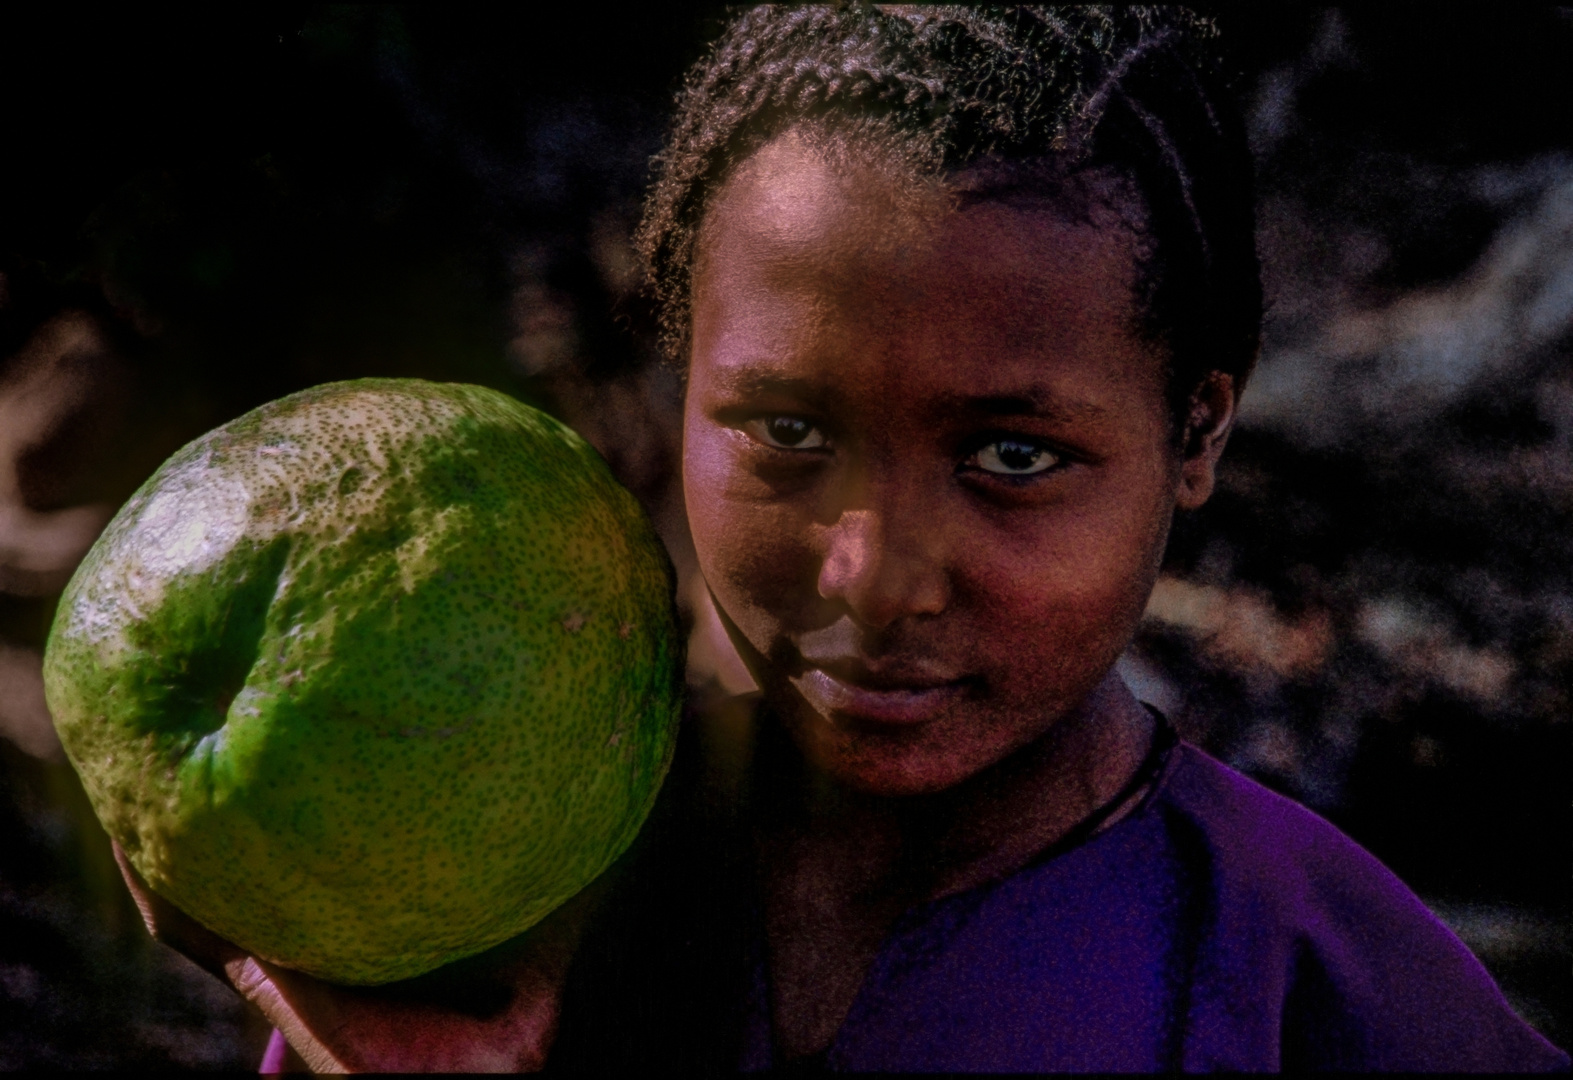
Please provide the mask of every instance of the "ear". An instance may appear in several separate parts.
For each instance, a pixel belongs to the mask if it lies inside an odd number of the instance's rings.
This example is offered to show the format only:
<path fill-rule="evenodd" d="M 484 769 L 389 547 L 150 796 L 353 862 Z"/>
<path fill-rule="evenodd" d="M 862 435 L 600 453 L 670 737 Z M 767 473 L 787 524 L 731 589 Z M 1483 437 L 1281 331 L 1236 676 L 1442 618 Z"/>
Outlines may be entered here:
<path fill-rule="evenodd" d="M 1216 468 L 1235 420 L 1237 399 L 1236 383 L 1233 376 L 1217 371 L 1211 373 L 1192 395 L 1182 438 L 1182 460 L 1176 504 L 1179 509 L 1194 510 L 1204 504 L 1213 492 L 1216 480 Z"/>

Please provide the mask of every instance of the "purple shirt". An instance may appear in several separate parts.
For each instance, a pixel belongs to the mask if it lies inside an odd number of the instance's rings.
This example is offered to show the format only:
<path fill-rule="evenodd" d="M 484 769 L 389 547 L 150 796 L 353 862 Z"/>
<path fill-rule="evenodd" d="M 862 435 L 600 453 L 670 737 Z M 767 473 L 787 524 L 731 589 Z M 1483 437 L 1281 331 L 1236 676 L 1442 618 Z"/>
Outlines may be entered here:
<path fill-rule="evenodd" d="M 908 911 L 888 935 L 822 1065 L 839 1070 L 934 1071 L 1374 1070 L 1566 1070 L 1570 1059 L 1517 1018 L 1484 968 L 1397 878 L 1331 824 L 1183 743 L 1172 752 L 1156 790 L 1136 812 L 1080 845 L 1028 866 L 1005 880 Z M 750 1070 L 775 1064 L 763 967 L 756 962 L 743 1014 L 742 1065 Z"/>
<path fill-rule="evenodd" d="M 1517 1018 L 1477 959 L 1387 869 L 1324 820 L 1182 742 L 1170 753 L 1153 790 L 1135 812 L 1091 839 L 1058 847 L 1004 880 L 912 909 L 891 929 L 831 1047 L 809 1064 L 836 1070 L 997 1072 L 1268 1070 L 1540 1071 L 1569 1069 L 1569 1058 Z M 747 818 L 708 796 L 696 775 L 702 756 L 681 750 L 661 803 L 614 879 L 613 890 L 577 954 L 547 1072 L 715 1072 L 776 1066 L 747 831 Z M 283 1042 L 274 1034 L 263 1072 L 284 1065 Z"/>

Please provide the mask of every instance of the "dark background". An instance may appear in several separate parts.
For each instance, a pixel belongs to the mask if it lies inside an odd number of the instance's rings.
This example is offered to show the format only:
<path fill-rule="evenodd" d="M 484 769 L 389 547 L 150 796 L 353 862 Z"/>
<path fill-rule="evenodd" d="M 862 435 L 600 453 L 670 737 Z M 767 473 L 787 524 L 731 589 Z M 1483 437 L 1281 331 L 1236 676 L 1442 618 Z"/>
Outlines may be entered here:
<path fill-rule="evenodd" d="M 96 529 L 163 458 L 187 440 L 261 402 L 318 382 L 363 375 L 410 375 L 490 384 L 552 410 L 584 431 L 653 512 L 693 595 L 692 560 L 672 479 L 677 380 L 656 366 L 628 238 L 674 86 L 725 16 L 719 6 L 678 4 L 603 10 L 276 7 L 157 10 L 59 7 L 0 16 L 0 982 L 0 1066 L 254 1067 L 267 1029 L 226 989 L 146 939 L 44 710 L 36 667 L 56 597 Z M 1260 170 L 1260 244 L 1270 303 L 1266 347 L 1213 502 L 1178 524 L 1169 562 L 1126 673 L 1193 740 L 1333 819 L 1397 871 L 1483 957 L 1523 1015 L 1564 1047 L 1573 1036 L 1568 791 L 1573 678 L 1573 17 L 1568 8 L 1252 5 L 1216 9 L 1233 50 Z M 695 690 L 724 695 L 738 681 L 701 608 L 693 608 Z"/>

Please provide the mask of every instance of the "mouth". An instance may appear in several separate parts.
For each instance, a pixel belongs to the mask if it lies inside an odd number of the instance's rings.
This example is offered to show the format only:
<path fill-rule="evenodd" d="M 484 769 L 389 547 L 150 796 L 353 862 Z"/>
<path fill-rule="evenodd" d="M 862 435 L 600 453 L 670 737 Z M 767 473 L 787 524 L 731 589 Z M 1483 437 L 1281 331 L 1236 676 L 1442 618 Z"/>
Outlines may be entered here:
<path fill-rule="evenodd" d="M 961 678 L 948 680 L 924 676 L 902 677 L 875 677 L 847 672 L 832 673 L 821 667 L 811 667 L 789 681 L 810 706 L 822 714 L 853 727 L 910 727 L 932 721 L 969 693 L 971 681 Z"/>

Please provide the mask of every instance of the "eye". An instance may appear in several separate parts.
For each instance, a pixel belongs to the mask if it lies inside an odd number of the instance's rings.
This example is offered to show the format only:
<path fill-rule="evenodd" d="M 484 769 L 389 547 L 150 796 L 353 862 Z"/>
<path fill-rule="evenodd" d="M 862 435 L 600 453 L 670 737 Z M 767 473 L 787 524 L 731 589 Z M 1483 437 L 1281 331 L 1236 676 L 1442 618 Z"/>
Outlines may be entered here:
<path fill-rule="evenodd" d="M 1023 476 L 1041 473 L 1061 463 L 1062 459 L 1059 455 L 1035 443 L 1018 439 L 1001 439 L 983 446 L 970 457 L 965 464 L 996 475 Z"/>
<path fill-rule="evenodd" d="M 780 415 L 751 419 L 743 425 L 744 431 L 758 441 L 772 447 L 797 450 L 822 448 L 826 445 L 825 435 L 813 424 L 800 418 Z"/>

